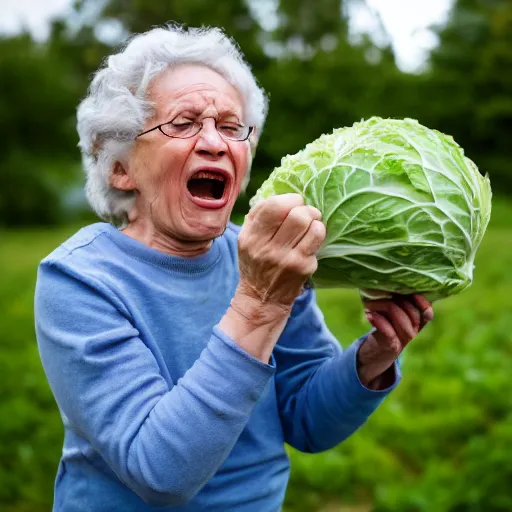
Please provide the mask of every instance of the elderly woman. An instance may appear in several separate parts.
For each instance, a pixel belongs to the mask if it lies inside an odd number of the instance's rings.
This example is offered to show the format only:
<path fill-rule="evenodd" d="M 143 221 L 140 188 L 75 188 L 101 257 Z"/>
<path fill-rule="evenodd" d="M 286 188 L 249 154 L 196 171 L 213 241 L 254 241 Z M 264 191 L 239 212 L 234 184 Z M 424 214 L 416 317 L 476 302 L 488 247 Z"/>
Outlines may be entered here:
<path fill-rule="evenodd" d="M 317 266 L 315 254 L 326 235 L 318 210 L 304 205 L 299 195 L 284 195 L 259 203 L 249 213 L 242 229 L 228 222 L 235 200 L 247 182 L 253 154 L 265 120 L 267 101 L 235 44 L 218 29 L 187 30 L 171 27 L 154 29 L 133 38 L 121 53 L 111 56 L 96 76 L 78 111 L 78 129 L 87 177 L 87 197 L 96 211 L 106 222 L 85 227 L 55 250 L 40 265 L 36 294 L 36 328 L 42 362 L 65 424 L 64 446 L 56 480 L 54 511 L 85 512 L 170 510 L 174 511 L 263 512 L 280 510 L 290 472 L 285 443 L 305 452 L 319 452 L 335 446 L 356 431 L 396 385 L 400 377 L 395 358 L 432 316 L 431 305 L 421 296 L 365 302 L 372 331 L 343 351 L 325 326 L 312 289 L 302 286 Z"/>

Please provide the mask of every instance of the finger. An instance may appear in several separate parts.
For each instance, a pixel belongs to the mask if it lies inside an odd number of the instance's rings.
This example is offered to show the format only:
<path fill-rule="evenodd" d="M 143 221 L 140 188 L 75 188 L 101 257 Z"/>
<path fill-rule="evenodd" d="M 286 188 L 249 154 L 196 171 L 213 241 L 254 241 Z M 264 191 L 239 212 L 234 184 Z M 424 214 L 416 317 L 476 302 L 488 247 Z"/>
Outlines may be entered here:
<path fill-rule="evenodd" d="M 417 334 L 418 330 L 415 330 L 407 313 L 391 300 L 377 300 L 373 301 L 365 301 L 365 309 L 372 312 L 378 312 L 386 317 L 391 324 L 396 333 L 401 340 L 406 343 L 413 339 Z"/>
<path fill-rule="evenodd" d="M 255 204 L 249 211 L 246 217 L 249 220 L 251 220 L 257 216 L 260 215 L 262 210 L 273 209 L 281 205 L 285 207 L 288 206 L 287 211 L 296 206 L 304 205 L 303 197 L 299 194 L 289 193 L 270 197 Z"/>
<path fill-rule="evenodd" d="M 292 248 L 296 246 L 309 230 L 311 225 L 314 220 L 318 220 L 322 217 L 320 211 L 313 207 L 308 205 L 304 205 L 292 208 L 286 218 L 275 234 L 273 241 L 280 247 L 287 247 Z"/>
<path fill-rule="evenodd" d="M 254 230 L 256 230 L 260 239 L 271 239 L 280 227 L 292 209 L 304 204 L 303 198 L 298 194 L 283 194 L 278 196 L 274 196 L 258 203 L 250 211 L 246 216 L 246 220 Z"/>
<path fill-rule="evenodd" d="M 390 322 L 382 315 L 376 312 L 365 313 L 370 324 L 377 330 L 373 334 L 373 336 L 378 343 L 383 346 L 384 349 L 388 348 L 392 350 L 396 355 L 400 354 L 403 347 L 401 342 Z"/>
<path fill-rule="evenodd" d="M 412 295 L 412 299 L 418 308 L 423 319 L 422 326 L 423 326 L 434 318 L 434 312 L 431 304 L 423 295 L 417 294 Z"/>
<path fill-rule="evenodd" d="M 400 295 L 392 298 L 406 313 L 411 321 L 413 327 L 417 332 L 420 329 L 422 320 L 420 311 L 418 309 L 408 298 L 407 296 Z"/>
<path fill-rule="evenodd" d="M 315 255 L 321 246 L 326 236 L 326 228 L 324 224 L 319 220 L 314 219 L 312 222 L 308 230 L 301 240 L 297 243 L 296 248 L 301 251 L 304 255 L 309 256 Z"/>

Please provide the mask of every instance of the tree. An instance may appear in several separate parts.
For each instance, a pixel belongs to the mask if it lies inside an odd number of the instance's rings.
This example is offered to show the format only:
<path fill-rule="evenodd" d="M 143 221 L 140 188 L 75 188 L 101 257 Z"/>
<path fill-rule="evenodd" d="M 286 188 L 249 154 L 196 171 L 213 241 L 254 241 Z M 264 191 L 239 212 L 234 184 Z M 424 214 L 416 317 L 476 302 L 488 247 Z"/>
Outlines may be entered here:
<path fill-rule="evenodd" d="M 425 78 L 425 106 L 430 109 L 430 116 L 440 129 L 454 135 L 483 172 L 489 172 L 495 193 L 512 193 L 512 181 L 509 170 L 512 154 L 509 132 L 512 126 L 512 3 L 507 0 L 460 0 L 455 4 L 449 23 L 438 31 L 441 43 L 431 56 L 431 71 Z"/>
<path fill-rule="evenodd" d="M 74 126 L 74 112 L 78 95 L 79 83 L 66 65 L 51 54 L 48 47 L 35 43 L 27 33 L 16 37 L 0 39 L 0 224 L 9 225 L 40 224 L 55 223 L 59 219 L 62 193 L 63 189 L 76 179 L 74 171 L 77 138 Z"/>

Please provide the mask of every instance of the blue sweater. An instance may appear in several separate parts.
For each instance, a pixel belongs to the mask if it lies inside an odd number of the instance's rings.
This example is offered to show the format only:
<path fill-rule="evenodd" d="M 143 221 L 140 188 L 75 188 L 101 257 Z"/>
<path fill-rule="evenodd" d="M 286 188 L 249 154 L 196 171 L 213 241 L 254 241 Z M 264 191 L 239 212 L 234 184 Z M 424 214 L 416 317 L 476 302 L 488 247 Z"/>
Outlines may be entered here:
<path fill-rule="evenodd" d="M 44 259 L 39 268 L 35 302 L 36 332 L 42 362 L 63 419 L 66 434 L 55 486 L 54 512 L 139 512 L 157 510 L 188 512 L 271 512 L 280 510 L 289 476 L 289 465 L 284 443 L 306 452 L 318 452 L 335 446 L 360 427 L 391 390 L 370 391 L 361 384 L 356 373 L 356 352 L 361 339 L 344 351 L 326 328 L 313 291 L 307 290 L 297 299 L 288 322 L 268 365 L 249 355 L 216 326 L 228 307 L 239 280 L 237 257 L 237 227 L 230 225 L 224 235 L 215 240 L 209 252 L 194 258 L 173 257 L 143 245 L 108 224 L 100 223 L 85 227 Z"/>

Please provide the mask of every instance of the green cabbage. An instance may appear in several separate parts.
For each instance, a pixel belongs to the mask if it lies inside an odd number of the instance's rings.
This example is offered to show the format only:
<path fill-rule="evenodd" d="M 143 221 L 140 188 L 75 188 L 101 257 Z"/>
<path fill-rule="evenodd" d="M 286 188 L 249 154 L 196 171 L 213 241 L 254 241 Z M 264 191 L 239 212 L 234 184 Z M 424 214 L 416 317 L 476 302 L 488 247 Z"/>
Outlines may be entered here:
<path fill-rule="evenodd" d="M 280 167 L 276 168 L 251 200 L 251 206 L 267 197 L 291 192 L 301 194 L 306 203 L 321 210 L 327 230 L 326 239 L 318 253 L 318 269 L 311 279 L 318 287 L 349 287 L 364 290 L 371 289 L 400 294 L 421 293 L 434 301 L 460 292 L 472 284 L 475 255 L 490 220 L 492 194 L 489 179 L 481 175 L 476 165 L 464 155 L 463 149 L 449 136 L 423 126 L 414 119 L 395 120 L 374 117 L 345 128 L 335 129 L 333 133 L 323 135 L 296 154 L 283 157 Z"/>

